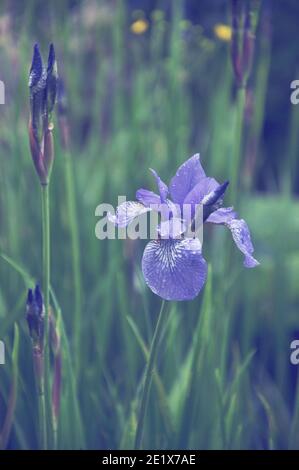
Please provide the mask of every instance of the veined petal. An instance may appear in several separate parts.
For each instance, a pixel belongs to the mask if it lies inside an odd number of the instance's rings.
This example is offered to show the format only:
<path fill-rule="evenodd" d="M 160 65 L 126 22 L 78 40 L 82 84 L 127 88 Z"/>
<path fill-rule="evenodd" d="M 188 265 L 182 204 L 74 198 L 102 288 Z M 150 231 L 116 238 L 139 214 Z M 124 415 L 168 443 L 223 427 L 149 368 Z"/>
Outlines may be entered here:
<path fill-rule="evenodd" d="M 136 195 L 136 199 L 144 205 L 144 206 L 148 207 L 152 205 L 160 205 L 161 201 L 161 198 L 155 193 L 146 189 L 140 188 L 142 189 L 137 190 Z"/>
<path fill-rule="evenodd" d="M 182 240 L 153 240 L 148 243 L 143 254 L 142 265 L 142 269 L 145 280 L 147 284 L 154 293 L 167 300 L 175 300 L 179 301 L 186 300 L 190 300 L 197 296 L 206 281 L 207 269 L 207 265 L 202 255 L 200 241 L 196 238 L 192 239 L 186 238 Z"/>
<path fill-rule="evenodd" d="M 115 216 L 110 213 L 106 214 L 109 221 L 121 227 L 125 227 L 131 223 L 135 218 L 151 210 L 152 208 L 146 207 L 142 204 L 138 202 L 132 201 L 126 201 L 119 205 L 116 210 Z"/>
<path fill-rule="evenodd" d="M 172 179 L 170 183 L 170 192 L 173 202 L 180 204 L 184 204 L 183 203 L 185 199 L 188 194 L 200 180 L 202 178 L 206 176 L 200 162 L 200 158 L 199 154 L 195 154 L 180 166 L 175 175 Z"/>
<path fill-rule="evenodd" d="M 151 169 L 150 169 L 156 180 L 157 185 L 160 195 L 161 201 L 163 204 L 166 200 L 168 193 L 168 189 L 167 185 L 163 182 L 155 170 Z"/>
<path fill-rule="evenodd" d="M 254 251 L 251 239 L 250 234 L 249 228 L 246 222 L 242 219 L 237 219 L 237 213 L 233 209 L 233 207 L 226 208 L 221 208 L 211 214 L 206 221 L 207 222 L 218 224 L 223 224 L 227 226 L 230 230 L 235 243 L 239 249 L 245 256 L 244 261 L 244 266 L 248 268 L 253 268 L 260 264 L 252 255 Z"/>
<path fill-rule="evenodd" d="M 232 220 L 232 219 L 236 219 L 237 215 L 232 206 L 227 208 L 223 207 L 224 208 L 220 208 L 211 214 L 209 216 L 206 222 L 208 222 L 216 224 L 225 224 Z"/>
<path fill-rule="evenodd" d="M 225 223 L 231 231 L 235 243 L 239 249 L 244 255 L 244 266 L 248 268 L 253 268 L 260 264 L 252 255 L 254 249 L 251 241 L 250 232 L 247 223 L 242 219 L 233 219 Z"/>

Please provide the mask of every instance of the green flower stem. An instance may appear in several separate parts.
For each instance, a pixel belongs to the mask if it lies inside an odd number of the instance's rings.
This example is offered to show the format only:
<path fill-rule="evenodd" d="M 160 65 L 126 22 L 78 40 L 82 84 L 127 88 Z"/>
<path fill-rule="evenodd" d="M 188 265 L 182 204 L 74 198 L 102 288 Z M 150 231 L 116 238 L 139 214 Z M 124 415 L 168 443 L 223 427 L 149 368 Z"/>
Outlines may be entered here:
<path fill-rule="evenodd" d="M 150 349 L 149 357 L 146 369 L 145 376 L 145 380 L 142 395 L 140 409 L 138 418 L 136 434 L 135 439 L 135 449 L 141 449 L 144 430 L 145 419 L 146 415 L 150 391 L 152 380 L 153 373 L 159 345 L 163 331 L 163 327 L 166 321 L 167 317 L 164 310 L 166 304 L 165 300 L 163 300 L 160 311 L 155 330 Z"/>
<path fill-rule="evenodd" d="M 47 433 L 46 406 L 45 395 L 44 384 L 44 380 L 42 379 L 40 384 L 39 387 L 38 397 L 39 411 L 39 417 L 40 437 L 41 447 L 43 450 L 47 450 Z"/>
<path fill-rule="evenodd" d="M 77 220 L 74 178 L 72 160 L 69 151 L 66 151 L 65 158 L 65 171 L 66 193 L 69 218 L 69 230 L 71 242 L 72 269 L 74 293 L 74 350 L 77 355 L 76 358 L 76 363 L 77 377 L 80 370 L 80 364 L 81 350 L 80 346 L 81 324 L 81 271 L 80 267 L 81 263 L 80 256 L 80 251 L 79 232 Z"/>
<path fill-rule="evenodd" d="M 240 168 L 242 147 L 242 143 L 244 120 L 244 116 L 246 96 L 246 90 L 245 86 L 238 88 L 237 93 L 237 102 L 236 119 L 234 137 L 234 144 L 232 152 L 231 167 L 230 176 L 231 174 L 230 183 L 230 192 L 232 201 L 236 201 L 238 189 L 238 183 Z"/>
<path fill-rule="evenodd" d="M 49 200 L 49 185 L 42 185 L 42 236 L 43 258 L 42 262 L 43 266 L 43 283 L 42 281 L 45 309 L 45 320 L 44 343 L 44 378 L 45 392 L 44 396 L 45 404 L 41 408 L 44 421 L 43 431 L 46 435 L 42 438 L 46 448 L 48 447 L 47 434 L 49 423 L 47 418 L 48 412 L 51 408 L 49 401 L 50 397 L 50 382 L 49 351 L 49 303 L 50 281 L 50 223 Z"/>
<path fill-rule="evenodd" d="M 244 118 L 246 95 L 246 85 L 245 85 L 237 89 L 235 123 L 233 139 L 231 164 L 230 173 L 230 188 L 229 195 L 230 205 L 238 204 L 238 191 L 242 149 L 243 147 L 243 136 Z M 232 296 L 227 296 L 226 310 L 232 313 L 225 318 L 224 329 L 223 333 L 225 338 L 229 338 L 233 322 L 232 301 Z M 225 254 L 223 270 L 224 276 L 227 273 L 231 273 L 233 268 L 235 256 L 235 251 L 232 243 L 230 243 L 229 248 Z M 228 342 L 224 341 L 224 349 L 221 355 L 222 365 L 221 370 L 225 370 L 228 358 Z"/>

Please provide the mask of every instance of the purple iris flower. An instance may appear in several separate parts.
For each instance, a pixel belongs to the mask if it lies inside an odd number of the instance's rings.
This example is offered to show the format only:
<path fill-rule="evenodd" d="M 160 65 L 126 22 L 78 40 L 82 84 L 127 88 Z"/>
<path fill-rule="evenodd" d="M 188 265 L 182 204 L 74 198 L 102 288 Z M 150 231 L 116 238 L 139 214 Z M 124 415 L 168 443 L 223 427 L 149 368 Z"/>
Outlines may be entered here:
<path fill-rule="evenodd" d="M 161 222 L 157 228 L 158 237 L 147 244 L 144 251 L 142 261 L 142 270 L 146 283 L 154 293 L 167 300 L 190 300 L 198 295 L 205 283 L 207 274 L 207 264 L 202 255 L 202 244 L 198 238 L 190 236 L 187 227 L 194 222 L 197 206 L 202 205 L 202 222 L 225 225 L 229 228 L 235 243 L 244 256 L 244 266 L 251 269 L 260 263 L 253 257 L 254 248 L 251 241 L 249 229 L 244 219 L 238 219 L 233 207 L 222 207 L 222 199 L 229 182 L 220 185 L 214 178 L 207 177 L 200 162 L 199 154 L 195 154 L 179 167 L 175 175 L 171 180 L 169 187 L 164 183 L 155 171 L 151 170 L 156 180 L 159 195 L 146 189 L 139 189 L 136 194 L 137 202 L 130 201 L 122 203 L 116 210 L 116 215 L 110 215 L 109 220 L 121 227 L 127 226 L 135 217 L 152 210 L 156 210 L 160 213 L 163 221 L 163 210 L 167 207 L 169 215 L 168 219 Z M 190 208 L 189 216 L 185 217 L 184 209 L 185 205 Z"/>

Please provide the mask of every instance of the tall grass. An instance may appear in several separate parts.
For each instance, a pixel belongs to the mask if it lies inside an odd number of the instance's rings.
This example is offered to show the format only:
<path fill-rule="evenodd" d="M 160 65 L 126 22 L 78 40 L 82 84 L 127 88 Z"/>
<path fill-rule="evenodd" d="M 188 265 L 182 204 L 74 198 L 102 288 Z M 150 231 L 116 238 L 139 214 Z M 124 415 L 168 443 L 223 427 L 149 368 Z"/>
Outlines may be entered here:
<path fill-rule="evenodd" d="M 37 0 L 29 0 L 25 7 L 3 2 L 1 14 L 9 12 L 7 29 L 0 50 L 2 80 L 6 83 L 6 105 L 0 108 L 0 336 L 6 344 L 7 364 L 0 367 L 0 443 L 2 447 L 27 449 L 39 447 L 39 430 L 30 340 L 25 319 L 26 290 L 40 280 L 42 252 L 40 242 L 41 216 L 37 207 L 39 186 L 32 169 L 27 133 L 28 107 L 27 85 L 32 45 L 37 39 L 42 47 L 53 41 L 56 48 L 60 76 L 64 79 L 68 102 L 69 146 L 66 152 L 59 138 L 59 121 L 55 123 L 55 163 L 51 179 L 51 282 L 49 299 L 61 338 L 62 372 L 62 392 L 57 430 L 57 448 L 133 448 L 137 426 L 146 366 L 160 302 L 145 286 L 140 269 L 143 241 L 97 240 L 94 233 L 96 206 L 102 202 L 114 203 L 122 193 L 133 200 L 135 189 L 153 185 L 147 167 L 154 167 L 166 181 L 172 176 L 177 165 L 199 150 L 207 172 L 221 181 L 232 178 L 239 189 L 238 197 L 228 194 L 236 208 L 248 222 L 261 266 L 255 271 L 243 269 L 241 256 L 237 254 L 227 264 L 227 255 L 233 243 L 223 230 L 204 229 L 204 253 L 210 263 L 207 283 L 203 292 L 193 302 L 172 304 L 158 355 L 143 425 L 143 445 L 147 448 L 183 448 L 226 449 L 298 447 L 298 390 L 296 386 L 297 369 L 289 363 L 289 344 L 298 331 L 299 207 L 294 193 L 295 181 L 284 191 L 284 182 L 292 182 L 298 144 L 296 111 L 290 109 L 289 133 L 285 140 L 289 150 L 281 161 L 278 185 L 268 178 L 263 193 L 257 192 L 257 184 L 269 156 L 270 144 L 263 136 L 271 54 L 263 28 L 257 29 L 257 52 L 248 88 L 253 98 L 253 112 L 245 105 L 243 144 L 238 156 L 238 169 L 231 162 L 237 145 L 234 124 L 237 111 L 228 46 L 213 35 L 213 23 L 228 21 L 225 8 L 213 11 L 207 24 L 197 26 L 183 20 L 183 2 L 174 2 L 168 15 L 159 10 L 149 14 L 150 29 L 137 36 L 129 30 L 133 19 L 127 2 L 77 2 L 77 6 L 69 8 L 67 2 L 48 2 L 36 22 Z M 255 160 L 247 152 L 254 139 Z"/>

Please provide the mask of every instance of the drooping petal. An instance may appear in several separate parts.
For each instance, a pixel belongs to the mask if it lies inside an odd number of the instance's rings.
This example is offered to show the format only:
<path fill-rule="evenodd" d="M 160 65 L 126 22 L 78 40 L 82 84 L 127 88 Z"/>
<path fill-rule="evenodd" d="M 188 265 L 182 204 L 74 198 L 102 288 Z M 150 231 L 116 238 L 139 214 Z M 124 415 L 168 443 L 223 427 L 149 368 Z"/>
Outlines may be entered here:
<path fill-rule="evenodd" d="M 222 207 L 224 208 L 220 208 L 211 214 L 209 216 L 206 222 L 208 222 L 216 224 L 225 224 L 232 220 L 232 219 L 236 219 L 237 215 L 238 214 L 234 211 L 233 207 L 226 207 L 228 208 Z"/>
<path fill-rule="evenodd" d="M 231 206 L 227 208 L 221 208 L 211 214 L 206 221 L 211 223 L 218 224 L 223 224 L 227 226 L 230 230 L 234 239 L 235 243 L 239 249 L 245 256 L 244 261 L 244 266 L 248 268 L 252 268 L 260 264 L 252 255 L 254 249 L 251 240 L 249 228 L 246 222 L 242 219 L 237 219 L 237 214 Z"/>
<path fill-rule="evenodd" d="M 147 284 L 154 293 L 167 300 L 175 300 L 179 301 L 186 300 L 190 300 L 197 296 L 205 283 L 207 272 L 207 265 L 201 253 L 201 244 L 197 238 L 192 239 L 186 238 L 182 240 L 153 240 L 148 243 L 143 254 L 142 265 L 142 269 L 145 280 Z"/>
<path fill-rule="evenodd" d="M 109 221 L 120 227 L 125 227 L 129 225 L 135 218 L 151 210 L 152 208 L 146 207 L 142 204 L 138 202 L 132 201 L 126 201 L 119 205 L 116 210 L 115 216 L 110 213 L 106 214 Z"/>
<path fill-rule="evenodd" d="M 231 231 L 234 240 L 236 244 L 239 249 L 244 255 L 244 266 L 248 268 L 253 268 L 260 264 L 252 255 L 254 249 L 251 241 L 250 232 L 247 223 L 242 219 L 233 219 L 225 223 Z"/>
<path fill-rule="evenodd" d="M 145 206 L 148 207 L 152 205 L 160 205 L 161 201 L 161 198 L 155 193 L 149 190 L 141 188 L 142 189 L 137 190 L 136 195 L 136 199 Z"/>
<path fill-rule="evenodd" d="M 184 204 L 183 203 L 187 195 L 201 179 L 206 176 L 200 162 L 200 158 L 199 154 L 195 154 L 180 166 L 175 175 L 172 179 L 170 183 L 170 192 L 173 202 L 180 204 Z"/>
<path fill-rule="evenodd" d="M 167 185 L 163 182 L 155 170 L 151 169 L 150 169 L 156 180 L 157 186 L 160 194 L 161 200 L 161 201 L 163 204 L 166 200 L 168 193 L 168 189 Z"/>

